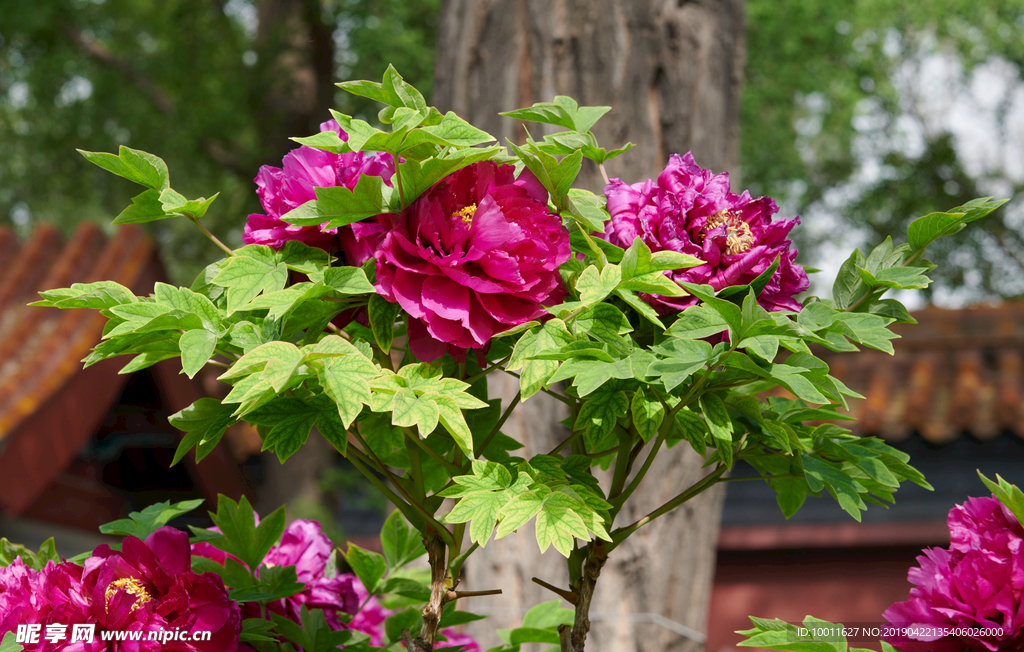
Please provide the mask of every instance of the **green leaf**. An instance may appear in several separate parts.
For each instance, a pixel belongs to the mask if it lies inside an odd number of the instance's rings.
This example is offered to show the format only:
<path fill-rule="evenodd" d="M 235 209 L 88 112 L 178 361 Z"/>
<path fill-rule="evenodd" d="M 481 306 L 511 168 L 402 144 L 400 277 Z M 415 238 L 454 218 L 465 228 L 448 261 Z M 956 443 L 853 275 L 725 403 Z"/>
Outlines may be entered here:
<path fill-rule="evenodd" d="M 173 503 L 166 501 L 145 507 L 141 512 L 131 512 L 128 519 L 122 519 L 101 525 L 99 529 L 101 533 L 122 536 L 134 536 L 143 540 L 158 529 L 176 517 L 194 510 L 203 503 L 204 498 Z"/>
<path fill-rule="evenodd" d="M 734 336 L 740 332 L 742 323 L 742 314 L 740 308 L 732 302 L 715 297 L 712 286 L 706 285 L 698 285 L 684 282 L 680 284 L 689 292 L 703 301 L 706 308 L 715 312 L 725 321 Z"/>
<path fill-rule="evenodd" d="M 325 251 L 319 248 L 309 246 L 299 240 L 288 240 L 279 253 L 281 260 L 286 263 L 289 269 L 306 274 L 313 274 L 322 270 L 330 264 L 332 257 Z M 328 131 L 321 134 L 335 134 L 335 132 Z"/>
<path fill-rule="evenodd" d="M 664 384 L 667 391 L 671 392 L 694 373 L 703 368 L 713 356 L 713 347 L 704 340 L 672 338 L 651 349 L 656 353 L 666 357 L 651 364 L 647 371 L 648 375 L 660 378 Z"/>
<path fill-rule="evenodd" d="M 0 640 L 0 652 L 24 652 L 24 647 L 20 644 L 15 642 L 16 638 L 16 633 L 12 631 L 4 633 L 2 640 Z"/>
<path fill-rule="evenodd" d="M 163 160 L 151 154 L 142 151 L 120 146 L 118 157 L 108 153 L 100 153 L 76 150 L 90 162 L 112 173 L 149 188 L 159 191 L 169 187 L 169 177 L 167 167 Z"/>
<path fill-rule="evenodd" d="M 273 622 L 262 618 L 247 618 L 242 621 L 242 629 L 239 640 L 243 642 L 259 641 L 264 642 L 273 642 L 276 640 L 273 635 L 274 627 Z"/>
<path fill-rule="evenodd" d="M 734 427 L 727 408 L 721 398 L 714 394 L 705 394 L 699 399 L 700 406 L 713 438 L 717 443 L 716 447 L 718 451 L 720 460 L 728 467 L 732 466 L 732 451 Z"/>
<path fill-rule="evenodd" d="M 658 434 L 666 414 L 664 403 L 652 396 L 645 388 L 640 388 L 635 392 L 631 404 L 631 413 L 634 425 L 637 431 L 645 443 L 650 441 Z"/>
<path fill-rule="evenodd" d="M 194 200 L 189 200 L 176 191 L 170 188 L 166 188 L 160 193 L 159 198 L 163 211 L 171 216 L 183 214 L 190 216 L 195 219 L 202 217 L 219 194 L 218 193 L 208 199 L 204 197 Z"/>
<path fill-rule="evenodd" d="M 449 144 L 458 147 L 469 147 L 494 141 L 495 137 L 473 126 L 449 110 L 444 116 L 439 125 L 421 128 L 422 130 L 440 138 Z"/>
<path fill-rule="evenodd" d="M 810 490 L 807 482 L 804 478 L 796 477 L 780 477 L 771 479 L 770 484 L 776 495 L 777 502 L 785 518 L 789 519 L 797 512 L 804 502 Z"/>
<path fill-rule="evenodd" d="M 964 228 L 968 224 L 984 217 L 1009 200 L 999 200 L 991 201 L 991 197 L 973 200 L 963 207 L 953 209 L 945 213 L 931 213 L 915 220 L 908 226 L 908 240 L 911 247 L 914 251 L 922 250 L 938 238 L 956 233 Z"/>
<path fill-rule="evenodd" d="M 924 274 L 929 270 L 924 267 L 894 267 L 881 270 L 874 274 L 862 267 L 858 270 L 864 283 L 872 287 L 882 287 L 900 289 L 919 289 L 926 288 L 932 281 Z"/>
<path fill-rule="evenodd" d="M 227 288 L 227 307 L 229 315 L 242 307 L 262 292 L 272 292 L 283 289 L 287 281 L 288 269 L 285 263 L 270 264 L 262 260 L 247 256 L 237 255 L 228 259 L 216 277 L 212 280 L 213 284 Z"/>
<path fill-rule="evenodd" d="M 602 449 L 601 445 L 614 430 L 618 417 L 625 416 L 629 409 L 629 401 L 625 393 L 621 391 L 614 392 L 601 392 L 584 402 L 578 413 L 573 429 L 575 431 L 582 431 L 588 450 L 596 452 Z"/>
<path fill-rule="evenodd" d="M 360 354 L 352 347 L 354 353 L 321 361 L 316 364 L 318 377 L 328 396 L 336 403 L 338 413 L 345 427 L 348 429 L 362 410 L 362 406 L 371 403 L 371 393 L 368 381 L 377 375 L 378 371 L 374 364 Z"/>
<path fill-rule="evenodd" d="M 387 570 L 387 565 L 384 557 L 377 553 L 362 548 L 350 542 L 345 557 L 347 563 L 363 584 L 369 594 L 374 594 L 377 590 L 379 582 Z"/>
<path fill-rule="evenodd" d="M 551 377 L 558 369 L 559 365 L 557 361 L 530 359 L 533 355 L 545 350 L 560 348 L 573 342 L 574 338 L 569 332 L 564 321 L 556 318 L 549 320 L 539 327 L 527 331 L 518 341 L 507 366 L 509 372 L 522 368 L 520 383 L 522 397 L 524 401 L 542 389 Z"/>
<path fill-rule="evenodd" d="M 282 221 L 298 225 L 319 225 L 328 221 L 330 229 L 360 221 L 369 217 L 388 212 L 385 192 L 390 197 L 391 189 L 385 186 L 381 177 L 362 174 L 354 188 L 350 190 L 344 186 L 334 186 L 315 189 L 317 199 L 305 203 L 281 216 Z"/>
<path fill-rule="evenodd" d="M 131 290 L 113 281 L 102 281 L 93 283 L 75 283 L 69 288 L 56 289 L 39 292 L 43 300 L 28 304 L 32 306 L 54 307 L 63 309 L 78 308 L 84 308 L 101 310 L 125 304 L 134 303 L 140 301 Z"/>
<path fill-rule="evenodd" d="M 535 103 L 532 107 L 501 113 L 499 115 L 521 120 L 550 124 L 563 127 L 571 130 L 575 130 L 575 124 L 572 118 L 563 107 L 552 103 Z"/>
<path fill-rule="evenodd" d="M 189 378 L 193 378 L 206 364 L 212 356 L 218 340 L 217 336 L 204 329 L 193 329 L 183 334 L 179 340 L 179 347 L 181 351 L 182 363 L 182 369 Z"/>
<path fill-rule="evenodd" d="M 473 436 L 467 424 L 460 408 L 455 399 L 450 396 L 433 392 L 423 393 L 421 399 L 429 399 L 436 405 L 440 422 L 453 438 L 458 446 L 470 460 L 474 457 L 473 444 Z"/>
<path fill-rule="evenodd" d="M 986 486 L 1000 502 L 1006 506 L 1017 519 L 1019 523 L 1024 523 L 1024 493 L 1016 486 L 1003 479 L 1000 475 L 996 474 L 996 482 L 993 482 L 978 471 L 979 477 Z"/>
<path fill-rule="evenodd" d="M 197 447 L 197 461 L 202 460 L 219 442 L 227 428 L 237 422 L 232 415 L 233 407 L 211 398 L 201 398 L 188 407 L 169 417 L 169 423 L 176 428 L 187 433 L 180 442 L 172 461 L 172 466 L 178 463 L 192 447 Z"/>
<path fill-rule="evenodd" d="M 589 540 L 589 534 L 586 524 L 577 512 L 579 503 L 561 492 L 552 492 L 543 498 L 543 505 L 536 518 L 536 536 L 538 544 L 543 554 L 551 544 L 564 556 L 568 558 L 572 550 L 575 538 Z"/>
<path fill-rule="evenodd" d="M 392 412 L 392 421 L 395 426 L 408 427 L 416 426 L 421 436 L 425 437 L 431 433 L 437 425 L 440 417 L 438 404 L 427 396 L 417 396 L 411 389 L 401 389 L 394 395 L 394 404 Z"/>
<path fill-rule="evenodd" d="M 421 535 L 408 524 L 400 512 L 396 510 L 386 520 L 381 531 L 381 544 L 384 557 L 388 568 L 395 570 L 426 554 Z"/>
<path fill-rule="evenodd" d="M 543 503 L 541 497 L 532 492 L 525 492 L 514 497 L 505 504 L 500 510 L 499 515 L 501 520 L 494 538 L 501 539 L 513 532 L 533 518 L 541 510 Z"/>
<path fill-rule="evenodd" d="M 850 256 L 841 266 L 833 287 L 832 293 L 836 308 L 840 310 L 846 310 L 866 293 L 867 289 L 859 271 L 866 263 L 864 256 L 859 250 L 854 250 Z"/>
<path fill-rule="evenodd" d="M 401 311 L 400 305 L 388 301 L 378 294 L 374 294 L 370 298 L 368 305 L 368 317 L 375 341 L 384 353 L 388 353 L 393 342 L 395 320 Z"/>
<path fill-rule="evenodd" d="M 123 210 L 113 221 L 114 225 L 145 223 L 175 216 L 166 214 L 160 199 L 160 192 L 150 189 L 132 198 L 132 204 Z"/>
<path fill-rule="evenodd" d="M 591 266 L 584 270 L 577 280 L 576 288 L 580 295 L 580 299 L 584 304 L 589 305 L 601 301 L 617 287 L 621 280 L 621 267 L 614 265 L 607 265 L 599 272 L 596 266 Z"/>

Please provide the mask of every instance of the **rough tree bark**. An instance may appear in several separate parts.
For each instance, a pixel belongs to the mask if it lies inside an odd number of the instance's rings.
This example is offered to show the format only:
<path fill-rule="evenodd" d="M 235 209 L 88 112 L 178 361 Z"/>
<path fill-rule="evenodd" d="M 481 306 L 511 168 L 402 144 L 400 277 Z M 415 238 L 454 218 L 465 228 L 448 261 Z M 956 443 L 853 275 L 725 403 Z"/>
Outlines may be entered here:
<path fill-rule="evenodd" d="M 324 21 L 322 0 L 259 0 L 256 45 L 261 77 L 271 82 L 255 100 L 259 105 L 260 154 L 265 156 L 265 160 L 247 161 L 241 173 L 248 178 L 254 177 L 261 164 L 279 165 L 284 155 L 297 146 L 289 137 L 317 133 L 320 123 L 328 119 L 334 92 L 334 45 L 331 28 Z M 320 436 L 310 438 L 284 465 L 273 454 L 265 453 L 266 479 L 259 498 L 261 513 L 268 513 L 283 504 L 293 506 L 298 501 L 307 508 L 321 503 L 324 497 L 318 481 L 333 462 L 331 446 Z"/>
<path fill-rule="evenodd" d="M 631 140 L 637 147 L 607 165 L 609 175 L 633 182 L 656 176 L 671 153 L 692 150 L 701 167 L 735 172 L 737 164 L 740 84 L 745 56 L 743 0 L 442 0 L 434 102 L 441 110 L 452 110 L 499 138 L 521 142 L 525 136 L 523 125 L 496 113 L 550 100 L 559 93 L 572 96 L 583 105 L 611 105 L 614 109 L 593 130 L 603 146 L 614 147 Z M 699 650 L 703 646 L 656 624 L 629 622 L 627 614 L 656 613 L 702 633 L 705 629 L 722 495 L 720 486 L 646 527 L 612 552 L 598 582 L 593 605 L 594 625 L 586 649 L 622 652 L 637 650 Z M 562 558 L 550 553 L 540 560 L 531 526 L 504 540 L 491 544 L 467 565 L 465 580 L 469 588 L 503 587 L 507 596 L 474 600 L 471 608 L 523 610 L 554 595 L 529 581 L 535 575 L 557 586 L 568 586 Z M 632 522 L 702 477 L 699 457 L 685 444 L 662 454 L 639 492 L 619 515 L 616 525 Z M 507 424 L 503 430 L 526 444 L 525 456 L 546 452 L 565 435 L 556 422 L 565 416 L 546 396 L 535 396 L 521 406 L 525 416 Z M 603 185 L 595 167 L 584 168 L 580 182 L 596 191 Z M 515 390 L 508 378 L 492 380 L 492 392 L 509 394 Z M 529 126 L 535 137 L 545 133 L 540 125 Z"/>

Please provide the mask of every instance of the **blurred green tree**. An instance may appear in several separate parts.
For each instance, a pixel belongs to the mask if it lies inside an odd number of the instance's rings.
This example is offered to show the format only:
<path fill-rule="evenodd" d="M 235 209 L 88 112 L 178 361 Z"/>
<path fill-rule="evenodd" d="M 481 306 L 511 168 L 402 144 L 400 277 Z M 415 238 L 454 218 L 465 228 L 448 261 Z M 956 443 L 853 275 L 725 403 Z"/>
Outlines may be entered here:
<path fill-rule="evenodd" d="M 4 3 L 0 32 L 0 222 L 12 223 L 23 235 L 40 221 L 54 222 L 67 231 L 81 220 L 107 222 L 128 204 L 134 188 L 90 165 L 73 150 L 111 151 L 121 144 L 159 154 L 169 163 L 175 187 L 192 196 L 222 193 L 208 216 L 212 228 L 234 245 L 240 245 L 246 214 L 260 210 L 252 181 L 261 164 L 280 165 L 281 156 L 294 146 L 287 137 L 314 134 L 332 106 L 372 120 L 377 108 L 338 91 L 333 83 L 347 78 L 377 78 L 391 61 L 416 85 L 429 91 L 433 70 L 438 0 L 45 0 Z M 161 245 L 175 254 L 164 258 L 175 280 L 184 281 L 215 253 L 203 239 L 194 238 L 187 224 L 161 220 L 153 226 Z"/>
<path fill-rule="evenodd" d="M 1024 3 L 1019 0 L 933 0 L 921 4 L 888 0 L 747 0 L 748 57 L 741 118 L 741 167 L 744 187 L 779 198 L 787 212 L 804 214 L 804 228 L 794 233 L 805 252 L 822 251 L 829 241 L 873 245 L 904 230 L 914 216 L 959 204 L 977 195 L 1015 196 L 1024 186 L 1024 78 Z M 943 260 L 932 297 L 953 302 L 1024 295 L 1024 245 L 1020 233 L 1024 218 L 1024 202 L 1017 200 L 953 241 L 936 248 L 932 257 Z"/>

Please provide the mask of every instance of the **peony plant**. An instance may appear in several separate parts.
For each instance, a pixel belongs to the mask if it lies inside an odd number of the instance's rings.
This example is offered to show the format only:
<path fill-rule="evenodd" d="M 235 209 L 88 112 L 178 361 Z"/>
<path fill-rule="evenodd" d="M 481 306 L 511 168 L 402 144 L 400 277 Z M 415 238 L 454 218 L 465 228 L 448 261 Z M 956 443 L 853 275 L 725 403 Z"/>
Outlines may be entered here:
<path fill-rule="evenodd" d="M 927 287 L 931 264 L 922 258 L 927 245 L 985 216 L 1003 203 L 986 198 L 914 221 L 905 244 L 883 243 L 866 256 L 856 250 L 842 266 L 830 300 L 801 295 L 809 280 L 788 237 L 799 219 L 776 219 L 773 200 L 733 191 L 728 176 L 701 169 L 692 154 L 673 155 L 658 179 L 631 184 L 608 178 L 603 196 L 573 186 L 585 158 L 598 167 L 631 147 L 601 148 L 590 129 L 610 107 L 581 107 L 567 96 L 502 115 L 559 129 L 546 137 L 502 145 L 453 113 L 440 114 L 391 67 L 381 82 L 345 81 L 340 88 L 382 103 L 378 127 L 340 113 L 286 156 L 281 168 L 264 167 L 255 180 L 265 213 L 249 216 L 244 247 L 232 251 L 207 230 L 201 220 L 214 198 L 188 199 L 171 188 L 167 167 L 157 156 L 123 147 L 118 154 L 81 152 L 89 161 L 145 187 L 114 224 L 187 218 L 224 251 L 188 288 L 159 284 L 152 295 L 140 297 L 112 282 L 98 282 L 42 292 L 38 306 L 97 309 L 108 319 L 102 341 L 84 363 L 130 354 L 125 373 L 178 356 L 186 375 L 214 366 L 231 389 L 223 399 L 203 398 L 170 419 L 185 434 L 174 463 L 194 449 L 199 460 L 217 446 L 226 428 L 242 420 L 256 425 L 266 449 L 285 461 L 317 431 L 393 503 L 422 540 L 429 568 L 423 608 L 384 616 L 389 638 L 416 652 L 434 650 L 447 620 L 461 597 L 499 592 L 491 587 L 461 588 L 461 572 L 471 555 L 533 521 L 540 549 L 565 556 L 571 585 L 554 589 L 574 610 L 543 604 L 496 651 L 534 642 L 556 644 L 562 652 L 582 652 L 589 628 L 588 609 L 604 562 L 627 537 L 721 481 L 741 459 L 775 490 L 787 518 L 809 497 L 828 493 L 857 520 L 869 502 L 889 501 L 902 481 L 928 485 L 903 455 L 876 439 L 855 437 L 836 424 L 853 392 L 834 377 L 812 347 L 851 352 L 863 346 L 892 352 L 890 325 L 914 320 L 886 291 Z M 649 487 L 648 471 L 658 454 L 684 441 L 706 459 L 706 476 L 636 522 L 616 520 L 626 500 Z M 540 392 L 567 405 L 566 437 L 549 451 L 526 459 L 515 454 L 522 445 L 501 432 L 513 409 Z M 268 607 L 273 629 L 251 630 L 297 642 L 306 627 L 325 627 L 319 609 L 345 611 L 312 588 Z M 263 587 L 279 572 L 247 548 L 210 572 L 242 578 L 239 564 Z M 386 558 L 351 546 L 345 558 L 367 591 L 379 590 Z M 488 397 L 488 377 L 499 370 L 518 377 L 521 390 L 508 405 Z M 787 397 L 764 397 L 778 387 Z M 594 468 L 611 470 L 601 481 Z"/>
<path fill-rule="evenodd" d="M 780 621 L 751 618 L 755 628 L 740 633 L 750 637 L 739 645 L 777 650 L 838 652 L 847 650 L 847 637 L 865 640 L 878 637 L 883 652 L 1016 652 L 1024 648 L 1024 526 L 1024 492 L 997 476 L 994 483 L 979 472 L 981 479 L 992 492 L 993 496 L 972 498 L 950 510 L 948 518 L 951 542 L 949 548 L 930 548 L 917 558 L 918 567 L 909 569 L 908 580 L 913 585 L 907 601 L 895 603 L 882 614 L 886 622 L 877 627 L 846 627 L 807 616 L 802 628 Z M 859 648 L 850 648 L 850 652 L 870 652 Z"/>

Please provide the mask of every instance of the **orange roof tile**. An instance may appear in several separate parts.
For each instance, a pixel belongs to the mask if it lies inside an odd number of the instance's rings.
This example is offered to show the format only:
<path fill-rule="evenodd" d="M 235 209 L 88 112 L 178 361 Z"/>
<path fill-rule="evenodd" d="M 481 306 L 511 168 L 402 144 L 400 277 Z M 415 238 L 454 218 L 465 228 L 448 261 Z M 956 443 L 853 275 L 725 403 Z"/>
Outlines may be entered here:
<path fill-rule="evenodd" d="M 949 442 L 966 433 L 980 440 L 989 439 L 1006 430 L 1024 439 L 1024 418 L 1022 388 L 1024 369 L 1024 303 L 1010 302 L 994 307 L 980 307 L 958 310 L 928 308 L 914 313 L 918 325 L 898 325 L 893 329 L 903 337 L 894 341 L 895 355 L 891 357 L 881 352 L 866 350 L 861 354 L 817 353 L 830 365 L 833 374 L 865 398 L 850 401 L 850 415 L 859 420 L 845 424 L 859 434 L 876 435 L 893 442 L 902 440 L 915 432 L 927 441 L 939 445 Z"/>

